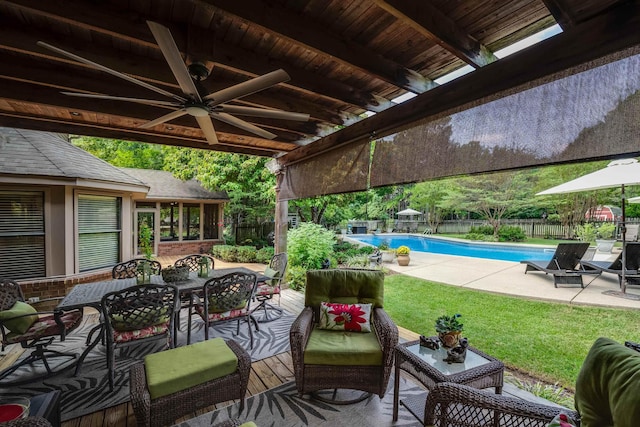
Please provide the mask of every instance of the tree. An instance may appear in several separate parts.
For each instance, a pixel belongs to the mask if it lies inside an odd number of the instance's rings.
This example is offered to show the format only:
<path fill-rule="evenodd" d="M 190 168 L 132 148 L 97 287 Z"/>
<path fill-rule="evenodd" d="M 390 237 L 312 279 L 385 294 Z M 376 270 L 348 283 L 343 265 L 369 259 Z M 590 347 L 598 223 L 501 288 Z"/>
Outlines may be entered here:
<path fill-rule="evenodd" d="M 494 235 L 497 239 L 502 219 L 508 212 L 518 210 L 530 196 L 527 190 L 527 176 L 521 172 L 506 172 L 501 173 L 478 175 L 459 179 L 457 183 L 460 187 L 460 191 L 450 192 L 448 196 L 461 207 L 481 214 L 490 224 L 493 228 Z"/>
<path fill-rule="evenodd" d="M 425 213 L 427 222 L 432 230 L 436 230 L 442 218 L 441 214 L 443 210 L 441 204 L 445 199 L 449 191 L 453 188 L 451 180 L 442 180 L 425 182 L 416 184 L 412 190 L 409 199 L 412 206 L 420 206 Z"/>
<path fill-rule="evenodd" d="M 159 145 L 137 142 L 109 139 L 81 136 L 72 136 L 71 141 L 74 145 L 115 166 L 120 167 L 162 170 L 164 163 L 164 154 L 163 147 Z"/>

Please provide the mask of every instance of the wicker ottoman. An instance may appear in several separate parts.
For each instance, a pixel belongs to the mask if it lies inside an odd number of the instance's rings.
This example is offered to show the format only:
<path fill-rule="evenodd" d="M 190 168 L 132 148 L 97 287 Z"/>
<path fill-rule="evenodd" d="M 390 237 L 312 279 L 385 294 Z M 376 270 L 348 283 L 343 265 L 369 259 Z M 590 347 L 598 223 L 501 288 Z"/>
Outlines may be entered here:
<path fill-rule="evenodd" d="M 130 396 L 138 426 L 154 427 L 174 424 L 177 419 L 207 406 L 234 399 L 240 399 L 240 413 L 244 408 L 244 399 L 250 374 L 251 362 L 250 356 L 239 344 L 232 340 L 224 341 L 220 338 L 206 341 L 153 354 L 146 357 L 145 362 L 134 365 L 130 370 Z M 218 369 L 215 356 L 225 344 L 233 353 L 237 359 L 237 366 L 234 372 L 180 389 L 181 385 L 193 383 L 195 378 L 201 378 L 202 374 L 183 372 L 196 363 L 189 363 L 197 359 L 197 363 L 211 363 L 210 367 L 205 367 L 212 370 Z M 148 385 L 147 372 L 144 363 L 150 363 L 149 357 L 157 359 L 159 354 L 166 363 L 168 356 L 175 361 L 175 369 L 163 369 L 175 376 L 173 384 L 169 384 L 169 389 L 179 387 L 177 391 L 154 398 L 151 396 L 158 393 L 157 384 Z M 207 362 L 206 354 L 211 355 L 212 362 Z"/>

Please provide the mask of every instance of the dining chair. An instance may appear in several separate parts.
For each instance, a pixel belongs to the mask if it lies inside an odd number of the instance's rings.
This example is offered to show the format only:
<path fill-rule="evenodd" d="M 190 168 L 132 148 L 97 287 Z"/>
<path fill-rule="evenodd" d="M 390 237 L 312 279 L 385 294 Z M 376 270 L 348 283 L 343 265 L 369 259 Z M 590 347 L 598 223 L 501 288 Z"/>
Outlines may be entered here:
<path fill-rule="evenodd" d="M 271 259 L 269 265 L 262 274 L 262 278 L 258 282 L 255 294 L 255 300 L 259 303 L 253 310 L 253 314 L 256 321 L 262 323 L 272 321 L 282 317 L 283 311 L 280 306 L 281 288 L 285 277 L 288 260 L 287 253 L 280 253 L 274 255 Z M 279 297 L 277 306 L 271 303 L 275 296 Z"/>
<path fill-rule="evenodd" d="M 101 308 L 104 319 L 104 332 L 110 389 L 113 390 L 115 372 L 115 349 L 135 345 L 154 340 L 166 340 L 168 348 L 173 348 L 175 344 L 173 323 L 175 319 L 175 312 L 178 299 L 178 288 L 173 285 L 145 284 L 130 287 L 122 290 L 110 292 L 104 295 L 101 301 Z"/>
<path fill-rule="evenodd" d="M 237 321 L 237 330 L 235 334 L 239 334 L 241 320 L 246 320 L 252 349 L 253 347 L 253 334 L 251 321 L 259 332 L 258 324 L 252 315 L 250 306 L 257 284 L 257 275 L 252 273 L 231 273 L 218 278 L 209 279 L 204 285 L 201 292 L 201 296 L 197 294 L 192 295 L 193 301 L 188 320 L 189 328 L 187 332 L 187 344 L 191 342 L 192 315 L 198 315 L 204 322 L 205 341 L 209 339 L 209 327 L 232 321 Z"/>
<path fill-rule="evenodd" d="M 38 311 L 32 306 L 26 302 L 20 285 L 15 281 L 8 279 L 0 279 L 0 331 L 2 339 L 2 350 L 4 351 L 7 345 L 19 343 L 24 349 L 34 349 L 27 357 L 0 372 L 0 380 L 5 379 L 21 367 L 41 361 L 46 371 L 40 378 L 51 376 L 70 365 L 66 364 L 57 369 L 50 365 L 51 359 L 65 357 L 71 360 L 75 359 L 75 354 L 56 351 L 46 348 L 58 338 L 63 342 L 67 334 L 75 329 L 80 325 L 83 318 L 83 310 L 70 310 L 66 312 L 61 310 L 55 309 L 51 311 Z M 32 376 L 24 381 L 11 381 L 12 385 L 31 381 L 36 379 Z M 37 303 L 43 303 L 60 298 L 42 299 Z"/>
<path fill-rule="evenodd" d="M 215 265 L 214 257 L 204 254 L 191 254 L 176 260 L 174 264 L 175 267 L 187 266 L 190 272 L 195 272 L 201 277 L 207 277 L 210 271 L 214 269 Z M 200 290 L 189 293 L 181 293 L 180 298 L 180 306 L 176 318 L 175 328 L 180 330 L 180 311 L 185 308 L 190 308 L 193 294 L 201 294 Z"/>
<path fill-rule="evenodd" d="M 116 264 L 112 269 L 112 278 L 117 279 L 136 278 L 141 268 L 142 264 L 146 263 L 149 267 L 151 274 L 160 275 L 162 267 L 158 261 L 154 260 L 149 260 L 145 258 L 135 258 L 124 262 Z"/>

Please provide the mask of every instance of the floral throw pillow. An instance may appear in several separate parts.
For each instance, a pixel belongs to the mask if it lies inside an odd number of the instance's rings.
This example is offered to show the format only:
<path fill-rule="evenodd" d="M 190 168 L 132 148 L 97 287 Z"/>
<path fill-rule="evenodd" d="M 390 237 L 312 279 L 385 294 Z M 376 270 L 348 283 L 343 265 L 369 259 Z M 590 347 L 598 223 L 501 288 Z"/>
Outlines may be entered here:
<path fill-rule="evenodd" d="M 371 325 L 370 321 L 372 304 L 347 304 L 322 302 L 320 308 L 320 317 L 319 328 L 342 331 L 367 332 L 371 332 Z"/>

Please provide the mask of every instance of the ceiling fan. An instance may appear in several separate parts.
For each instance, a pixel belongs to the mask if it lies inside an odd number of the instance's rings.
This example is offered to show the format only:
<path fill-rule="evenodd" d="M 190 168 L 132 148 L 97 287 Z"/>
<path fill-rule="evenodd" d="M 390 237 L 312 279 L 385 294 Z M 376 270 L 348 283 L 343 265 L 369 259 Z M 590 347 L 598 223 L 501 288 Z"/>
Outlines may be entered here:
<path fill-rule="evenodd" d="M 261 91 L 290 79 L 289 75 L 281 69 L 206 95 L 199 82 L 208 76 L 209 72 L 203 64 L 195 62 L 187 66 L 182 59 L 180 52 L 168 28 L 152 21 L 146 21 L 155 39 L 182 91 L 183 95 L 177 95 L 155 86 L 41 41 L 37 41 L 38 45 L 79 62 L 108 73 L 171 98 L 173 101 L 166 101 L 72 92 L 61 92 L 67 95 L 88 98 L 124 101 L 170 108 L 175 110 L 138 127 L 143 128 L 150 128 L 185 115 L 193 116 L 210 144 L 216 144 L 218 141 L 211 117 L 267 139 L 274 139 L 276 135 L 239 118 L 235 118 L 232 114 L 253 117 L 301 121 L 308 121 L 309 114 L 296 113 L 280 110 L 230 105 L 225 103 Z"/>

